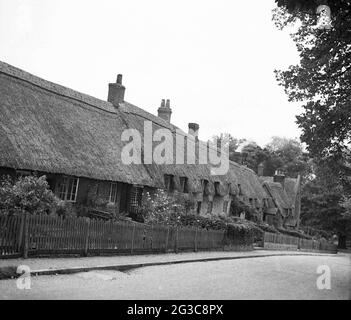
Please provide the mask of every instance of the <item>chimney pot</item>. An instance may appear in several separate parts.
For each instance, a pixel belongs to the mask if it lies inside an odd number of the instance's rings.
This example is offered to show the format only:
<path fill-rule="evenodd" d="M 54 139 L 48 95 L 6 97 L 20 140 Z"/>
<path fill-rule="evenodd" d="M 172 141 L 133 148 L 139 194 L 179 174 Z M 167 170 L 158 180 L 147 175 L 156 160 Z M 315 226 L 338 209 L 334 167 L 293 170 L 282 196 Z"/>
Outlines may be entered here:
<path fill-rule="evenodd" d="M 167 101 L 164 99 L 162 99 L 160 108 L 158 110 L 158 117 L 159 117 L 166 121 L 170 123 L 171 122 L 171 118 L 172 110 L 170 107 L 170 101 L 168 98 Z"/>
<path fill-rule="evenodd" d="M 195 137 L 196 138 L 198 138 L 199 128 L 199 124 L 195 123 L 189 123 L 188 125 L 189 131 L 189 135 L 191 135 Z"/>
<path fill-rule="evenodd" d="M 275 182 L 279 182 L 282 186 L 284 189 L 285 181 L 285 176 L 284 172 L 280 170 L 276 170 L 275 174 L 273 178 L 274 183 Z"/>
<path fill-rule="evenodd" d="M 120 74 L 118 74 L 117 78 L 116 83 L 110 83 L 109 86 L 108 98 L 108 102 L 110 102 L 117 108 L 120 106 L 118 105 L 124 101 L 125 89 L 126 89 L 122 84 L 122 75 Z"/>

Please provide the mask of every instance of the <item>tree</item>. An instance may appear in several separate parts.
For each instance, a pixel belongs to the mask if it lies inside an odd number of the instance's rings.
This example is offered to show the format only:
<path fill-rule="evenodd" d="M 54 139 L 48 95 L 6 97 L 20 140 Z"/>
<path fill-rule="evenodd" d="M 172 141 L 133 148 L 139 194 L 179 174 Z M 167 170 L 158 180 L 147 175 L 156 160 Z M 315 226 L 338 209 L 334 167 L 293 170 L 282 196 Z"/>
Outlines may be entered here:
<path fill-rule="evenodd" d="M 299 174 L 304 177 L 310 174 L 312 169 L 311 166 L 311 160 L 309 154 L 305 152 L 303 146 L 298 140 L 274 136 L 276 137 L 272 137 L 272 141 L 266 146 L 271 155 L 269 165 L 275 170 L 280 169 L 284 170 L 287 176 L 292 177 L 297 177 Z"/>
<path fill-rule="evenodd" d="M 242 148 L 242 152 L 244 159 L 244 164 L 246 165 L 257 173 L 258 164 L 264 163 L 264 169 L 263 174 L 266 176 L 273 176 L 276 170 L 280 169 L 284 171 L 287 176 L 296 178 L 299 174 L 304 177 L 310 174 L 312 169 L 311 166 L 311 160 L 307 152 L 305 152 L 301 144 L 298 140 L 281 137 L 273 137 L 270 143 L 269 143 L 263 148 L 262 148 L 254 142 L 249 143 Z"/>
<path fill-rule="evenodd" d="M 249 143 L 243 147 L 241 151 L 243 156 L 244 162 L 245 165 L 257 173 L 258 165 L 264 162 L 267 164 L 271 158 L 271 154 L 270 153 L 267 149 L 263 149 L 258 145 L 254 142 Z M 271 175 L 270 172 L 266 170 L 267 166 L 266 164 L 264 172 L 264 175 Z"/>
<path fill-rule="evenodd" d="M 299 101 L 303 103 L 304 112 L 297 117 L 297 122 L 302 131 L 301 140 L 306 143 L 312 156 L 322 159 L 330 158 L 335 162 L 343 163 L 349 156 L 349 149 L 351 134 L 351 50 L 351 3 L 347 1 L 327 1 L 277 0 L 278 8 L 274 10 L 273 18 L 278 28 L 283 29 L 288 25 L 294 24 L 298 30 L 292 36 L 300 56 L 300 61 L 298 65 L 290 66 L 288 70 L 276 71 L 276 76 L 279 84 L 283 86 L 290 101 Z M 315 11 L 318 5 L 324 3 L 329 4 L 332 15 L 332 28 L 328 30 L 316 28 L 318 16 Z M 341 165 L 338 170 L 342 169 Z"/>
<path fill-rule="evenodd" d="M 317 229 L 329 231 L 338 234 L 339 240 L 339 248 L 346 248 L 346 238 L 351 236 L 351 215 L 348 214 L 347 207 L 349 203 L 349 199 L 345 199 L 343 195 L 344 193 L 343 188 L 339 180 L 335 176 L 332 169 L 327 166 L 318 165 L 316 169 L 316 176 L 305 184 L 303 188 L 301 202 L 302 206 L 301 211 L 301 221 L 304 226 L 309 226 Z"/>
<path fill-rule="evenodd" d="M 49 186 L 46 180 L 46 176 L 38 177 L 34 176 L 19 177 L 15 182 L 12 182 L 10 178 L 3 178 L 0 182 L 0 212 L 12 215 L 12 214 L 21 213 L 24 211 L 33 214 L 49 213 L 53 209 L 57 208 L 59 204 L 59 201 L 49 188 Z"/>
<path fill-rule="evenodd" d="M 217 144 L 218 150 L 220 150 L 221 144 L 222 143 L 223 143 L 227 144 L 229 151 L 229 158 L 231 161 L 235 161 L 235 156 L 237 149 L 247 140 L 243 139 L 240 139 L 234 138 L 231 134 L 227 133 L 222 133 L 218 135 L 214 135 L 212 138 L 212 142 L 216 144 Z"/>

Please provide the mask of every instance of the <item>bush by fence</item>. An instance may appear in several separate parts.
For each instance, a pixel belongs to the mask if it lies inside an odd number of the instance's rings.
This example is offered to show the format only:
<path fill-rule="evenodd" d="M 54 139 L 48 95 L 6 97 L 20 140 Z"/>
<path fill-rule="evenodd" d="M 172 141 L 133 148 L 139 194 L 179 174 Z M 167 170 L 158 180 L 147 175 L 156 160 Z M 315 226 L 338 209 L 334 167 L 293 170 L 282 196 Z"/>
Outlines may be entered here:
<path fill-rule="evenodd" d="M 337 253 L 337 246 L 329 242 L 320 240 L 319 241 L 299 238 L 280 234 L 275 234 L 266 232 L 264 235 L 264 248 L 271 249 L 297 250 L 314 252 L 322 252 Z"/>
<path fill-rule="evenodd" d="M 0 257 L 31 256 L 58 254 L 74 254 L 91 255 L 109 253 L 131 254 L 135 253 L 192 251 L 203 250 L 222 249 L 229 244 L 240 244 L 252 248 L 252 244 L 249 239 L 243 240 L 240 234 L 232 234 L 231 239 L 226 240 L 226 230 L 208 230 L 188 227 L 178 228 L 154 225 L 150 225 L 128 222 L 120 222 L 93 220 L 86 218 L 69 217 L 65 218 L 56 216 L 40 215 L 26 215 L 17 216 L 0 216 Z"/>

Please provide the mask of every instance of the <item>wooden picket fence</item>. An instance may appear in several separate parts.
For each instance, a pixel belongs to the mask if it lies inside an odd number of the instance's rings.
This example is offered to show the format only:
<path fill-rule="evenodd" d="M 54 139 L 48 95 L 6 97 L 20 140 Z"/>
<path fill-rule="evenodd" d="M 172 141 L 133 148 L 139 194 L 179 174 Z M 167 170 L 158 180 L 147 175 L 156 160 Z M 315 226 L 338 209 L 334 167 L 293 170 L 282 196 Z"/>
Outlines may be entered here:
<path fill-rule="evenodd" d="M 282 234 L 271 233 L 265 232 L 264 237 L 264 242 L 267 242 L 279 244 L 296 245 L 297 247 L 299 238 Z"/>
<path fill-rule="evenodd" d="M 31 215 L 25 214 L 20 216 L 0 216 L 0 258 L 13 257 L 23 257 L 45 255 L 70 254 L 92 255 L 109 253 L 124 254 L 160 252 L 169 252 L 223 249 L 225 230 L 208 230 L 193 228 L 174 228 L 156 225 L 148 225 L 130 222 L 115 222 L 72 217 L 68 218 L 44 215 Z"/>
<path fill-rule="evenodd" d="M 24 221 L 23 217 L 18 216 L 10 217 L 0 215 L 0 256 L 15 256 L 19 254 L 21 247 L 23 236 L 23 229 Z"/>
<path fill-rule="evenodd" d="M 337 247 L 335 244 L 325 241 L 321 241 L 305 239 L 290 236 L 286 235 L 265 232 L 264 237 L 264 243 L 263 247 L 269 249 L 288 249 L 305 251 L 314 252 L 322 252 L 337 253 Z"/>

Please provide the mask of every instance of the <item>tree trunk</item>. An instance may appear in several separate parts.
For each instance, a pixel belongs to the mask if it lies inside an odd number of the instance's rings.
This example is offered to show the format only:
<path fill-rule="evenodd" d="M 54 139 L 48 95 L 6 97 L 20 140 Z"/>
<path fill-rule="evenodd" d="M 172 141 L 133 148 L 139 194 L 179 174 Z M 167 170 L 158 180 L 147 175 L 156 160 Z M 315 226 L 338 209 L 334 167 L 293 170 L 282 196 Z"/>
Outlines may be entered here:
<path fill-rule="evenodd" d="M 339 235 L 338 242 L 338 248 L 342 249 L 346 249 L 346 235 Z"/>

